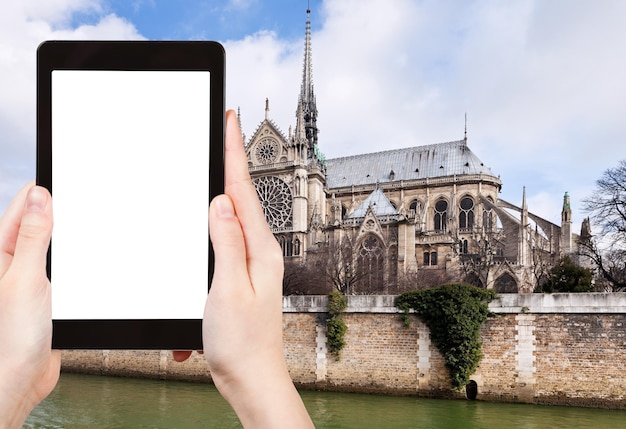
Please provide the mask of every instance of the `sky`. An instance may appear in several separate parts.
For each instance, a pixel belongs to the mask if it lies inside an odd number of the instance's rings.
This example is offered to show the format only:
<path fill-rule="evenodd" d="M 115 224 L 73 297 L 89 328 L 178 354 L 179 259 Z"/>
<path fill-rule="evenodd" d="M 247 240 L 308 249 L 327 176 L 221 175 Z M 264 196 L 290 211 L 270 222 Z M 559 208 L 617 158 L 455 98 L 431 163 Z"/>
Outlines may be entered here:
<path fill-rule="evenodd" d="M 575 232 L 585 216 L 581 201 L 593 197 L 596 179 L 626 157 L 626 25 L 626 2 L 619 0 L 468 0 L 311 0 L 313 74 L 317 101 L 320 149 L 328 158 L 463 139 L 466 113 L 468 146 L 504 182 L 500 198 L 520 206 L 524 185 L 530 211 L 559 225 L 564 192 L 571 194 Z M 0 213 L 20 187 L 35 176 L 35 51 L 40 42 L 51 39 L 92 39 L 217 40 L 224 44 L 227 55 L 226 91 L 227 108 L 240 108 L 243 131 L 249 139 L 264 118 L 265 99 L 269 98 L 270 118 L 286 133 L 294 124 L 302 70 L 307 0 L 188 0 L 184 2 L 160 0 L 2 0 L 0 25 Z"/>

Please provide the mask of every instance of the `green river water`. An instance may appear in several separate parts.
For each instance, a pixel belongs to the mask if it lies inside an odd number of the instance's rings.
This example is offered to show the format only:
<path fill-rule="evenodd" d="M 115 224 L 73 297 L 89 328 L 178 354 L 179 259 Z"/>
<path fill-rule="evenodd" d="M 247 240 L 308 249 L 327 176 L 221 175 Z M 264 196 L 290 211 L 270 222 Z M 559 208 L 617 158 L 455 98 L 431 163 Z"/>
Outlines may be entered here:
<path fill-rule="evenodd" d="M 191 383 L 63 374 L 54 392 L 35 409 L 25 424 L 24 428 L 89 428 L 93 429 L 128 428 L 241 428 L 237 417 L 212 385 Z M 317 428 L 355 429 L 384 428 L 466 429 L 517 429 L 626 428 L 626 411 L 578 408 L 487 403 L 479 401 L 425 399 L 421 398 L 303 391 L 302 396 Z"/>

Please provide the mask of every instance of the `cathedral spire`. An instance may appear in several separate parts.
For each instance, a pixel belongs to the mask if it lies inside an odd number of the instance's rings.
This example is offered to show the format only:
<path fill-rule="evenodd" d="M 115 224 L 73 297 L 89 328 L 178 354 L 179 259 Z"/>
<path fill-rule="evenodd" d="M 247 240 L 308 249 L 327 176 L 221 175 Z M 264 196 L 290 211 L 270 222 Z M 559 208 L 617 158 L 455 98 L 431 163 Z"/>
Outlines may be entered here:
<path fill-rule="evenodd" d="M 240 106 L 238 106 L 237 111 L 237 119 L 240 131 L 241 131 L 242 139 L 245 147 L 246 140 L 246 137 L 242 130 L 243 130 L 241 120 L 241 115 Z"/>
<path fill-rule="evenodd" d="M 313 85 L 311 49 L 311 34 L 310 9 L 307 9 L 307 13 L 303 70 L 303 76 L 296 114 L 297 121 L 295 132 L 296 136 L 305 136 L 307 147 L 308 158 L 313 158 L 315 155 L 315 148 L 317 144 L 317 138 L 318 130 L 316 122 L 317 120 L 317 111 Z"/>
<path fill-rule="evenodd" d="M 464 136 L 464 141 L 467 146 L 467 112 L 465 112 L 465 119 Z"/>
<path fill-rule="evenodd" d="M 528 209 L 526 197 L 526 189 L 524 185 L 523 190 L 522 203 L 521 220 L 519 229 L 518 244 L 518 258 L 517 263 L 524 266 L 528 266 L 530 263 L 530 253 L 529 248 L 530 244 L 528 238 L 528 228 L 530 224 L 529 222 Z"/>

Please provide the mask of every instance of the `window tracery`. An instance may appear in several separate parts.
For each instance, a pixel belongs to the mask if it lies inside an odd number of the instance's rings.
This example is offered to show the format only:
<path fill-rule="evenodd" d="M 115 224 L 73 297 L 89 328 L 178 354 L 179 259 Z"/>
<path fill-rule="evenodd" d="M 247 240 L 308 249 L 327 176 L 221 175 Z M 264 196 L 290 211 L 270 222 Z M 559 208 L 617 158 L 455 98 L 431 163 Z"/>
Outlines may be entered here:
<path fill-rule="evenodd" d="M 474 201 L 469 197 L 464 197 L 461 201 L 459 211 L 459 229 L 469 229 L 473 228 L 474 224 Z"/>
<path fill-rule="evenodd" d="M 361 285 L 364 291 L 373 291 L 382 287 L 383 283 L 384 257 L 384 253 L 381 241 L 375 236 L 371 234 L 362 241 L 357 257 L 357 262 L 359 267 L 359 271 L 363 276 Z"/>
<path fill-rule="evenodd" d="M 435 231 L 445 231 L 447 226 L 447 215 L 448 203 L 445 199 L 441 199 L 435 204 L 434 227 Z"/>
<path fill-rule="evenodd" d="M 287 228 L 292 226 L 292 193 L 290 188 L 284 181 L 277 177 L 273 176 L 256 178 L 253 182 L 256 189 L 266 220 L 271 228 Z"/>
<path fill-rule="evenodd" d="M 486 231 L 490 232 L 494 230 L 495 222 L 494 218 L 495 216 L 490 207 L 484 206 L 483 211 L 483 227 Z"/>
<path fill-rule="evenodd" d="M 279 155 L 279 145 L 277 141 L 273 139 L 269 138 L 265 138 L 257 144 L 255 151 L 255 155 L 257 159 L 260 163 L 265 165 L 273 163 Z"/>

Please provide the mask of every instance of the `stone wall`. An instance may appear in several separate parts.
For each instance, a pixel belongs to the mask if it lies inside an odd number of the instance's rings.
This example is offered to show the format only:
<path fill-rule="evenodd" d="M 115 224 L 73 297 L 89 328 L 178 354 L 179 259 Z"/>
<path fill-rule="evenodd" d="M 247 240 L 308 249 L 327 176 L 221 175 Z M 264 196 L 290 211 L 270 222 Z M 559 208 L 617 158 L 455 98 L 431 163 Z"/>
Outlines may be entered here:
<path fill-rule="evenodd" d="M 89 374 L 160 379 L 182 380 L 203 382 L 210 381 L 210 375 L 206 362 L 201 354 L 194 352 L 190 358 L 184 363 L 178 363 L 173 360 L 171 351 L 139 350 L 63 350 L 62 355 L 62 371 Z"/>
<path fill-rule="evenodd" d="M 540 403 L 626 408 L 626 294 L 595 294 L 507 295 L 503 294 L 489 306 L 497 316 L 487 321 L 481 331 L 484 358 L 472 378 L 478 385 L 478 399 L 498 401 Z M 452 391 L 449 377 L 442 356 L 430 341 L 429 330 L 414 316 L 409 327 L 405 326 L 393 304 L 394 296 L 350 296 L 344 319 L 347 325 L 346 344 L 339 360 L 327 353 L 325 331 L 326 297 L 284 297 L 284 326 L 285 353 L 291 376 L 297 385 L 311 388 L 345 391 L 372 392 L 443 397 L 464 397 L 464 392 Z M 170 351 L 65 351 L 63 355 L 63 370 L 103 374 L 203 381 L 211 380 L 203 357 L 195 352 L 186 363 L 173 362 Z"/>

